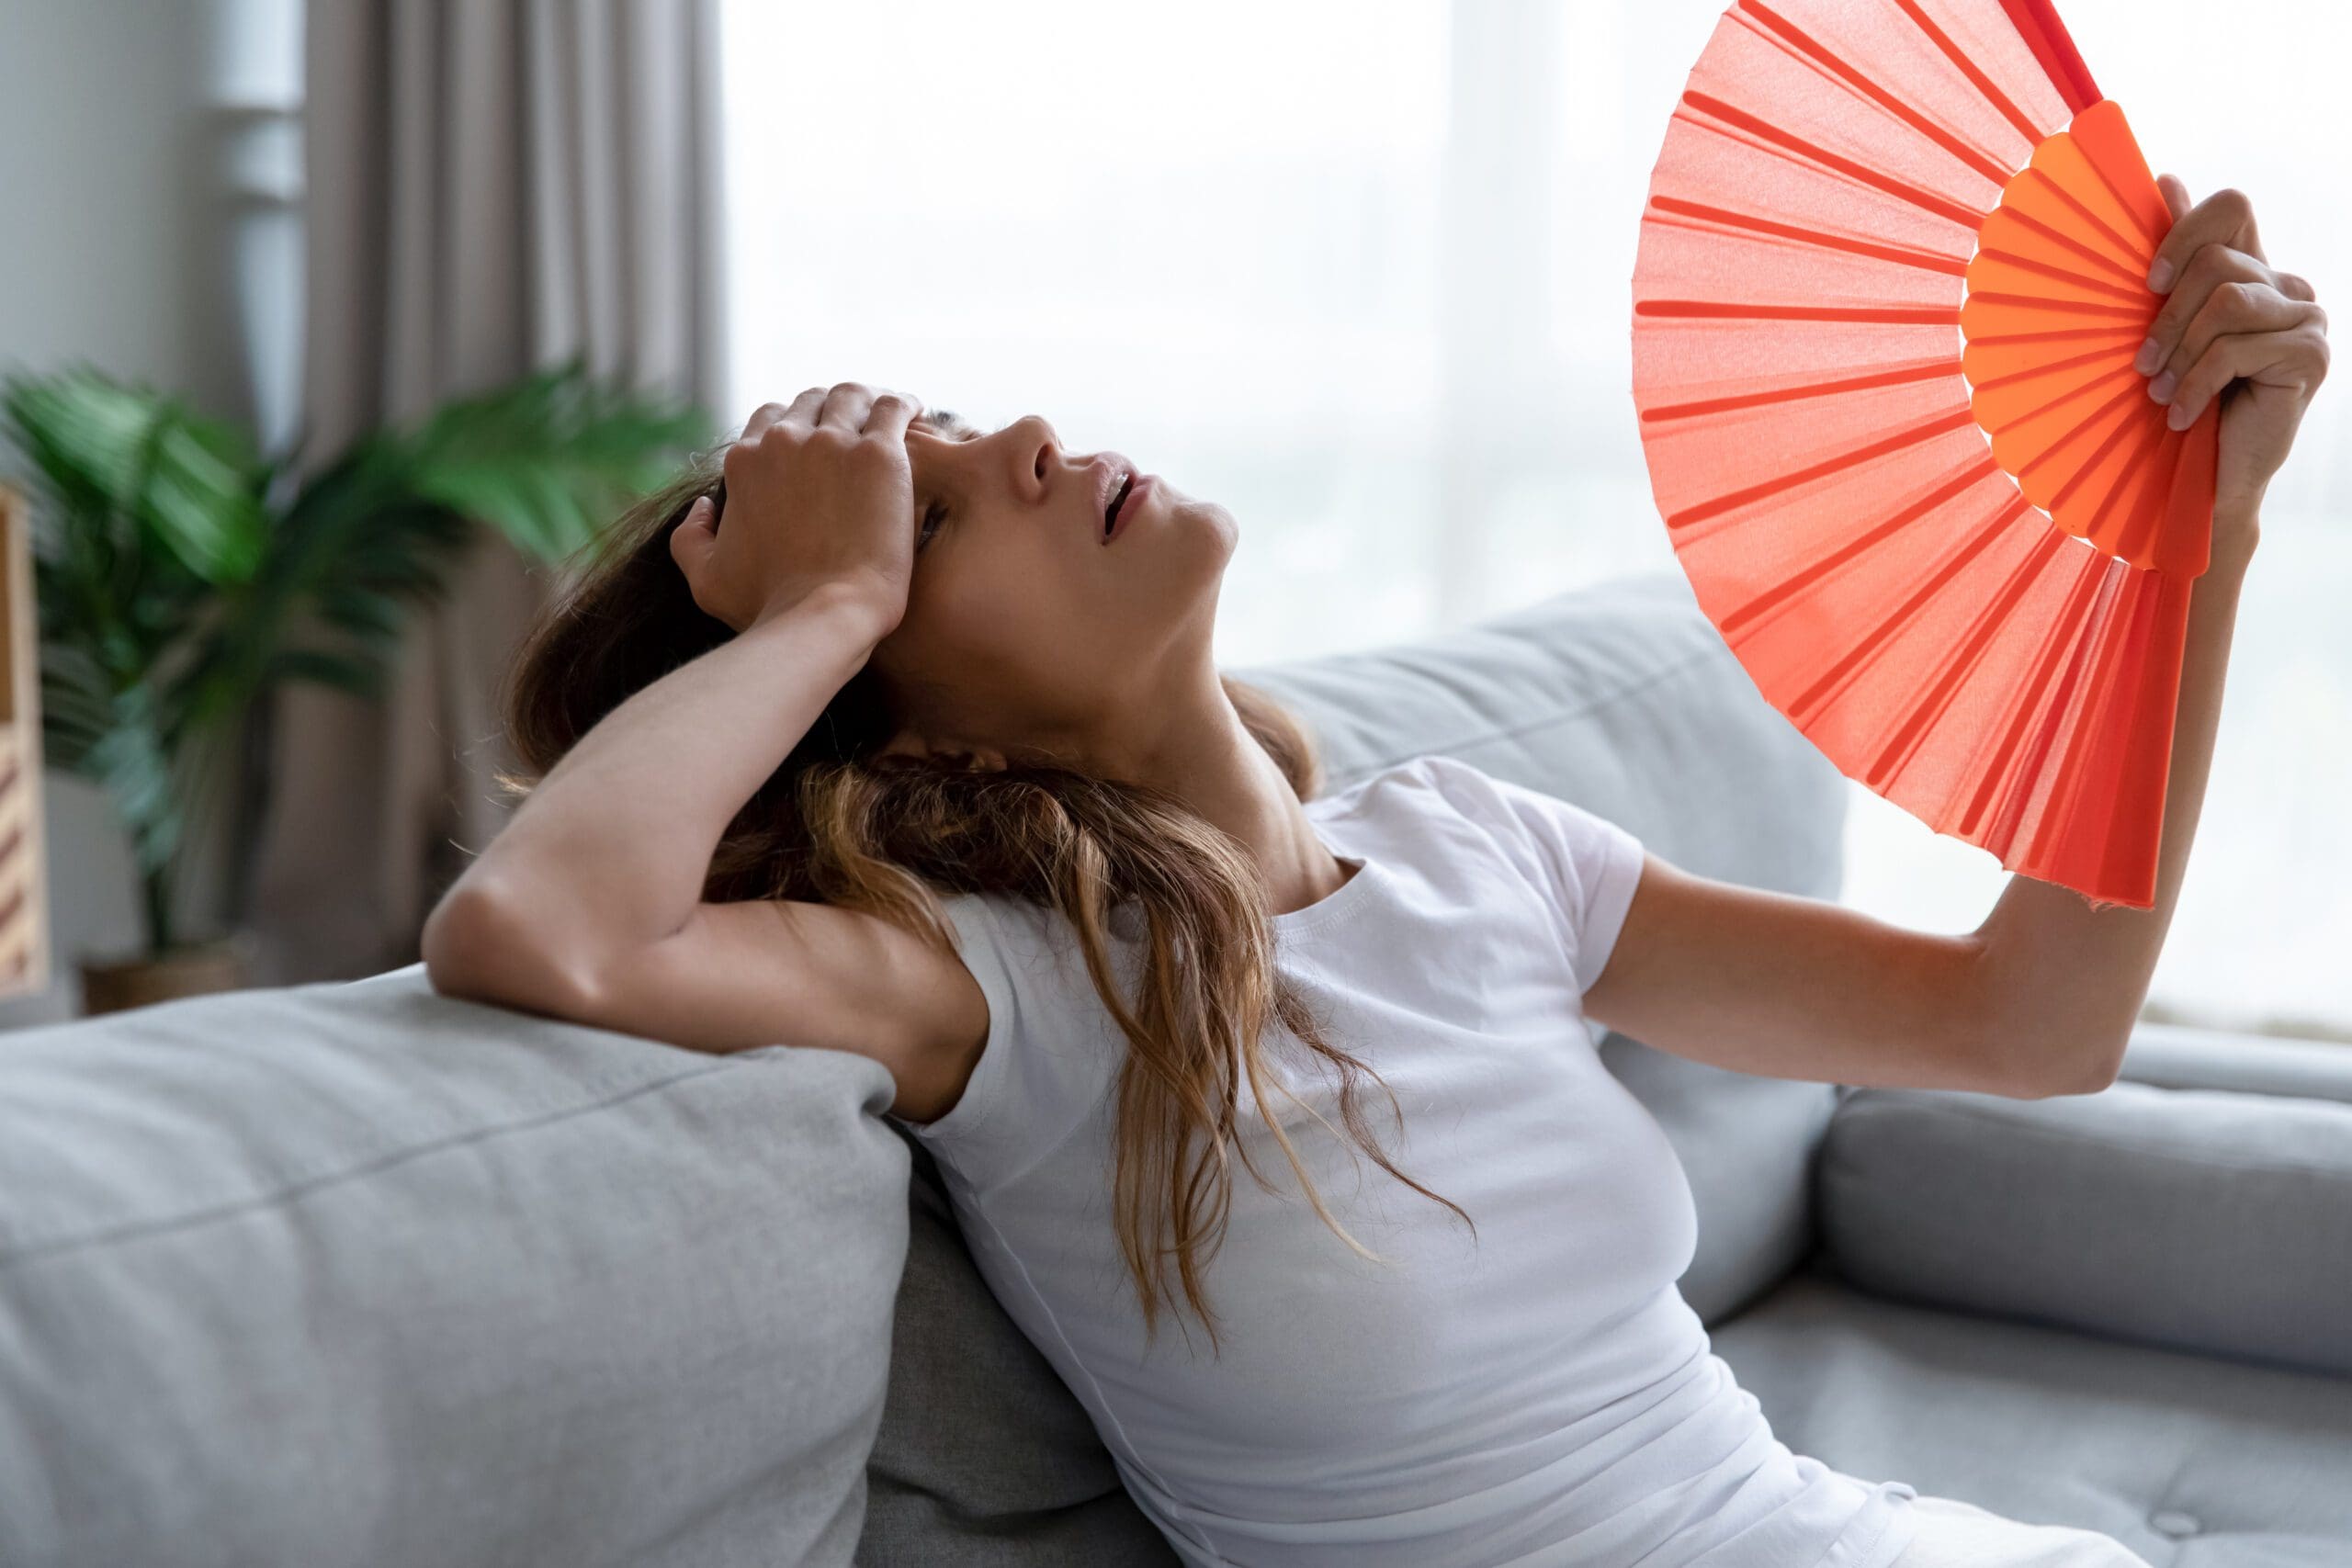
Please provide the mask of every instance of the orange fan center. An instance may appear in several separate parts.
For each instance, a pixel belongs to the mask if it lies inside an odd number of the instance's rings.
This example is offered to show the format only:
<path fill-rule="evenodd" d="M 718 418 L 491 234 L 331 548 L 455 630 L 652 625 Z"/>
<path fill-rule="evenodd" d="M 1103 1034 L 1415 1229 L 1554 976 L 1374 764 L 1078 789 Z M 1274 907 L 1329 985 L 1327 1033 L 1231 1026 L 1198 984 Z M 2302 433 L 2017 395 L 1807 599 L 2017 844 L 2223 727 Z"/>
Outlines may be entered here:
<path fill-rule="evenodd" d="M 1972 412 L 1990 439 L 1994 459 L 2062 530 L 2137 567 L 2193 578 L 2207 568 L 2218 416 L 2212 404 L 2185 431 L 2174 431 L 2133 361 L 2165 299 L 2145 286 L 2146 272 L 2172 220 L 2117 104 L 2102 98 L 2040 143 L 1979 229 L 1960 321 Z"/>

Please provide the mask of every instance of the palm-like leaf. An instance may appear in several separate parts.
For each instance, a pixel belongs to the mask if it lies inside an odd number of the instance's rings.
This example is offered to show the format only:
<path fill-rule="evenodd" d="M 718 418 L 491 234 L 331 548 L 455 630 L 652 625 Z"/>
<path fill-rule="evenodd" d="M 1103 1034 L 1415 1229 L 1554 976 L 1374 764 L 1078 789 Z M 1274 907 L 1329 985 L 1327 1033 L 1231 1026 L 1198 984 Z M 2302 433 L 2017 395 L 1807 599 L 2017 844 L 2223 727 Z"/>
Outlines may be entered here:
<path fill-rule="evenodd" d="M 301 491 L 280 523 L 281 536 L 257 581 L 250 614 L 281 629 L 266 642 L 277 648 L 293 606 L 312 610 L 341 641 L 311 648 L 295 670 L 331 671 L 334 683 L 351 690 L 377 690 L 411 606 L 437 600 L 446 588 L 447 566 L 479 523 L 492 525 L 526 555 L 552 561 L 572 553 L 629 497 L 663 480 L 681 454 L 710 439 L 710 422 L 695 407 L 596 384 L 577 359 L 498 389 L 446 403 L 413 431 L 380 431 L 356 444 Z"/>
<path fill-rule="evenodd" d="M 710 438 L 708 419 L 692 405 L 597 384 L 577 361 L 444 406 L 413 430 L 373 432 L 300 482 L 288 457 L 259 458 L 242 433 L 148 389 L 120 385 L 88 368 L 7 381 L 0 411 L 43 491 L 34 553 L 43 647 L 44 740 L 50 763 L 87 776 L 106 789 L 130 832 L 146 889 L 151 952 L 169 944 L 169 889 L 193 759 L 249 716 L 279 680 L 311 680 L 367 697 L 379 693 L 410 608 L 439 598 L 455 555 L 480 524 L 491 525 L 529 556 L 558 560 L 577 548 L 628 499 L 662 480 L 681 454 Z"/>
<path fill-rule="evenodd" d="M 85 367 L 47 378 L 15 378 L 7 386 L 7 412 L 27 455 L 61 495 L 107 518 L 114 563 L 128 570 L 175 560 L 198 581 L 218 584 L 250 578 L 262 555 L 266 532 L 264 514 L 250 480 L 259 465 L 244 436 L 232 425 L 200 418 L 173 400 L 143 389 L 120 386 Z"/>
<path fill-rule="evenodd" d="M 496 525 L 519 547 L 546 559 L 559 558 L 587 542 L 600 520 L 625 498 L 662 481 L 673 453 L 708 439 L 707 423 L 696 410 L 651 404 L 594 383 L 578 359 L 486 396 L 447 404 L 406 443 L 416 494 Z"/>

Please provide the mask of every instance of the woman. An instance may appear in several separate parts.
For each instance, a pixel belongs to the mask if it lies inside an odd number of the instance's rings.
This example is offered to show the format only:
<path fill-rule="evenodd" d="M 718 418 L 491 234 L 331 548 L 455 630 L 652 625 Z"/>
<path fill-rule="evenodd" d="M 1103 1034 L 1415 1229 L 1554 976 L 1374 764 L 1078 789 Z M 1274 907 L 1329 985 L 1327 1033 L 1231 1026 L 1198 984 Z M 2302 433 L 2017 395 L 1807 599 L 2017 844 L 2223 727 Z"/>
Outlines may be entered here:
<path fill-rule="evenodd" d="M 596 564 L 525 646 L 508 705 L 528 798 L 428 920 L 424 953 L 439 989 L 723 1053 L 783 1041 L 867 1054 L 894 1076 L 893 1118 L 936 1152 L 973 1254 L 997 1297 L 1088 1407 L 1132 1495 L 1189 1563 L 1630 1564 L 1738 1568 L 2143 1563 L 2106 1535 L 2020 1523 L 1792 1454 L 1734 1380 L 1675 1286 L 1695 1242 L 1690 1191 L 1659 1126 L 1599 1063 L 1584 1017 L 1690 1058 L 1772 1077 L 2043 1096 L 2111 1082 L 2172 913 L 2206 781 L 2238 585 L 2256 540 L 2258 502 L 2325 367 L 2324 317 L 2303 281 L 2268 267 L 2236 191 L 2197 204 L 2167 175 L 2176 224 L 2160 254 L 2150 393 L 2191 417 L 2224 391 L 2212 570 L 2196 586 L 2155 907 L 2117 910 L 2019 877 L 1969 935 L 1919 935 L 1832 905 L 1714 883 L 1677 871 L 1611 822 L 1452 760 L 1420 757 L 1327 795 L 1307 738 L 1273 702 L 1216 671 L 1210 633 L 1234 519 L 1111 454 L 1074 457 L 1035 416 L 987 434 L 851 382 L 760 409 L 724 454 L 622 519 Z"/>

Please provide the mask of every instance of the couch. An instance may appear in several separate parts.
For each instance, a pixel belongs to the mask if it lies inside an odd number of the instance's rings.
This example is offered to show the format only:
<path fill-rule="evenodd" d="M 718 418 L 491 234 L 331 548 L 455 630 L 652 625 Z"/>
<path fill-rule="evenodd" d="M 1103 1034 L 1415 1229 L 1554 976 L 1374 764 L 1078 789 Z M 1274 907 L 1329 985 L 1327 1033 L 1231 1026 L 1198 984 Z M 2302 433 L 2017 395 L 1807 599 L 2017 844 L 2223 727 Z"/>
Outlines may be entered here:
<path fill-rule="evenodd" d="M 0 1037 L 0 1564 L 487 1568 L 491 1564 L 1164 1565 L 1176 1560 L 1128 1500 L 1080 1408 L 989 1296 L 956 1235 L 927 1152 L 881 1117 L 894 1092 L 885 1069 L 857 1055 L 779 1043 L 724 1057 L 436 995 L 416 964 L 364 979 L 199 998 Z M 1690 1063 L 1611 1033 L 1600 1048 L 1674 1139 L 1700 1207 L 1700 1247 L 1681 1287 L 1783 1440 L 1847 1472 L 2116 1536 L 2161 1568 L 2338 1568 L 2352 1562 L 2352 1050 L 2148 1027 L 2104 1092 L 2030 1100 L 1758 1078 Z M 1602 812 L 1692 871 L 1815 897 L 1838 893 L 1847 784 L 1760 699 L 1672 573 L 1578 590 L 1465 630 L 1363 652 L 1233 671 L 1295 705 L 1324 741 L 1333 786 L 1406 756 L 1439 750 Z"/>

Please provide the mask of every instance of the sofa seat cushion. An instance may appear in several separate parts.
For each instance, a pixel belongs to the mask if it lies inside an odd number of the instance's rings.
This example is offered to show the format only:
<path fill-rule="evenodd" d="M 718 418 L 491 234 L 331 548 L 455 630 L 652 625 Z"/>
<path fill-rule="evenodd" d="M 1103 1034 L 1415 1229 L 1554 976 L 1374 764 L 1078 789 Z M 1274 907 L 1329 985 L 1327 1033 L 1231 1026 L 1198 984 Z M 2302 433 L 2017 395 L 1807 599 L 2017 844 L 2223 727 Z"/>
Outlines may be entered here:
<path fill-rule="evenodd" d="M 1951 1495 L 2028 1522 L 2068 1525 L 2108 1532 L 2161 1568 L 2343 1568 L 2352 1551 L 2352 1380 L 2104 1340 L 2057 1328 L 1884 1302 L 1843 1285 L 1818 1258 L 1758 1304 L 1711 1331 L 1712 1341 L 1789 1447 L 1866 1480 L 1905 1480 L 1923 1495 Z"/>

